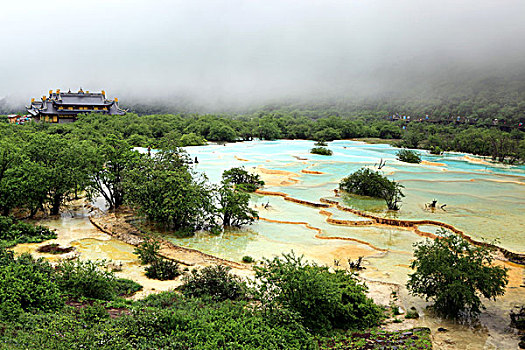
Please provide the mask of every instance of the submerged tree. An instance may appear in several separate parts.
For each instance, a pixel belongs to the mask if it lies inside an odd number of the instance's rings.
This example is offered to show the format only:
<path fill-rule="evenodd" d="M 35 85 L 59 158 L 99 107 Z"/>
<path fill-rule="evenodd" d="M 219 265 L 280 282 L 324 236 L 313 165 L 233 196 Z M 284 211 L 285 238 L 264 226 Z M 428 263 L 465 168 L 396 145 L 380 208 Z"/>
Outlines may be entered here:
<path fill-rule="evenodd" d="M 204 228 L 212 222 L 214 210 L 212 193 L 205 177 L 194 174 L 188 164 L 187 155 L 182 150 L 176 148 L 160 152 L 154 157 L 143 156 L 135 167 L 126 172 L 126 178 L 124 182 L 124 188 L 127 194 L 127 201 L 134 206 L 148 218 L 171 229 L 188 229 L 195 230 Z"/>
<path fill-rule="evenodd" d="M 412 150 L 405 149 L 401 149 L 403 150 L 398 151 L 396 155 L 398 160 L 409 163 L 414 163 L 418 164 L 421 163 L 421 159 L 420 155 L 416 152 Z"/>
<path fill-rule="evenodd" d="M 465 313 L 477 315 L 483 307 L 480 296 L 493 299 L 504 294 L 507 281 L 507 268 L 493 265 L 493 258 L 486 247 L 475 247 L 459 236 L 455 235 L 449 235 L 430 241 L 416 243 L 415 258 L 411 267 L 417 271 L 411 274 L 407 283 L 407 287 L 412 294 L 424 297 L 434 302 L 433 309 L 440 314 L 451 317 L 455 317 Z"/>
<path fill-rule="evenodd" d="M 228 182 L 234 185 L 238 188 L 248 192 L 253 192 L 264 185 L 264 181 L 261 180 L 259 175 L 255 174 L 251 174 L 246 170 L 242 167 L 235 167 L 230 169 L 223 172 L 222 177 L 223 181 Z"/>
<path fill-rule="evenodd" d="M 227 181 L 223 181 L 223 182 L 217 191 L 217 215 L 220 219 L 224 227 L 232 226 L 237 227 L 251 223 L 258 217 L 257 212 L 249 207 L 249 203 L 250 195 L 244 191 L 234 188 L 231 183 Z"/>
<path fill-rule="evenodd" d="M 394 180 L 390 180 L 379 172 L 366 168 L 362 168 L 347 177 L 342 179 L 339 185 L 340 189 L 349 193 L 365 196 L 380 198 L 384 199 L 387 205 L 390 210 L 399 210 L 399 203 L 404 195 L 401 189 L 405 187 Z"/>

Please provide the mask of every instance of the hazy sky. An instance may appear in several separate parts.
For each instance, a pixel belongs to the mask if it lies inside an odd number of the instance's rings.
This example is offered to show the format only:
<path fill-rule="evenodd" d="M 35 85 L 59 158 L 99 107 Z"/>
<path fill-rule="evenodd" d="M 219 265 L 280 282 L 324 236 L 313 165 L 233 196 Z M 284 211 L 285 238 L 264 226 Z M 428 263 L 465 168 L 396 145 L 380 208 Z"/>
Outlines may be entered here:
<path fill-rule="evenodd" d="M 2 1 L 0 8 L 0 97 L 23 102 L 57 88 L 64 90 L 82 88 L 93 91 L 104 89 L 112 96 L 131 99 L 142 94 L 149 97 L 186 96 L 208 103 L 263 102 L 268 99 L 303 96 L 329 96 L 337 94 L 378 93 L 390 82 L 456 67 L 463 69 L 523 64 L 525 56 L 525 0 L 519 0 L 349 0 L 345 1 L 325 0 L 191 0 L 177 1 L 92 0 L 74 1 L 42 0 L 34 1 Z"/>

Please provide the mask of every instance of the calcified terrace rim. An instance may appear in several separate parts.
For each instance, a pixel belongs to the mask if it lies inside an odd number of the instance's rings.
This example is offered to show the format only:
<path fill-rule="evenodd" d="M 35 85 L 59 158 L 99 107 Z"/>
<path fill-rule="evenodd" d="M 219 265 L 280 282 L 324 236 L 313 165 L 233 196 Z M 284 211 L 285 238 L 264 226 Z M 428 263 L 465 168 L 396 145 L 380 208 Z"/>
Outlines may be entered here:
<path fill-rule="evenodd" d="M 433 239 L 441 237 L 432 233 L 419 230 L 418 226 L 423 225 L 433 225 L 447 229 L 462 237 L 474 245 L 492 248 L 501 252 L 505 258 L 514 263 L 525 266 L 525 253 L 519 253 L 513 252 L 499 246 L 485 242 L 476 240 L 462 231 L 449 224 L 433 220 L 404 220 L 380 217 L 369 213 L 343 206 L 337 201 L 325 198 L 319 198 L 320 203 L 303 200 L 291 197 L 287 193 L 262 190 L 259 189 L 255 192 L 260 195 L 271 196 L 280 196 L 285 200 L 307 206 L 318 208 L 329 208 L 333 207 L 345 212 L 349 212 L 367 219 L 366 221 L 359 221 L 336 219 L 332 218 L 333 213 L 321 209 L 320 214 L 327 216 L 326 220 L 329 224 L 345 226 L 382 226 L 400 227 L 413 230 L 417 235 Z M 287 224 L 300 224 L 317 231 L 316 238 L 323 239 L 334 239 L 355 241 L 369 246 L 379 251 L 386 251 L 388 250 L 376 247 L 367 242 L 352 238 L 331 236 L 330 237 L 320 236 L 323 230 L 311 226 L 305 222 L 297 222 L 273 220 L 273 219 L 260 218 L 261 220 L 266 221 Z"/>

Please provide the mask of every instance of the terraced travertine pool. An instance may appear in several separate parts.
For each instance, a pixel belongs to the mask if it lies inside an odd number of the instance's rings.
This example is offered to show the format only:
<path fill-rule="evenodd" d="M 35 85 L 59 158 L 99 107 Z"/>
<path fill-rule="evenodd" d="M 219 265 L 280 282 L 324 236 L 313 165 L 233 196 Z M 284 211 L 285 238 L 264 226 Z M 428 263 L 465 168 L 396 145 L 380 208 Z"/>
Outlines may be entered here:
<path fill-rule="evenodd" d="M 293 251 L 321 264 L 347 266 L 348 261 L 363 257 L 366 269 L 360 273 L 365 279 L 404 285 L 409 274 L 414 244 L 437 232 L 440 226 L 426 223 L 411 227 L 380 225 L 369 218 L 340 208 L 351 208 L 382 218 L 392 218 L 400 220 L 423 220 L 447 224 L 478 241 L 497 241 L 498 246 L 515 253 L 525 253 L 525 166 L 504 166 L 465 154 L 447 153 L 441 156 L 434 156 L 421 151 L 423 164 L 408 164 L 397 161 L 395 155 L 398 149 L 384 144 L 373 144 L 343 140 L 329 143 L 329 148 L 335 153 L 330 157 L 309 154 L 314 142 L 301 140 L 282 140 L 278 141 L 255 141 L 185 148 L 191 157 L 199 159 L 194 170 L 206 174 L 211 182 L 218 183 L 224 170 L 238 165 L 258 173 L 267 181 L 262 194 L 253 194 L 251 200 L 261 219 L 245 229 L 228 231 L 218 236 L 201 232 L 190 238 L 169 237 L 175 244 L 196 249 L 223 258 L 240 261 L 246 254 L 258 259 Z M 428 326 L 435 332 L 439 326 L 449 329 L 445 336 L 435 336 L 434 346 L 441 349 L 516 349 L 518 339 L 514 330 L 509 327 L 509 311 L 515 304 L 523 304 L 525 299 L 524 270 L 521 266 L 500 262 L 509 268 L 509 284 L 505 295 L 496 301 L 486 301 L 487 308 L 476 322 L 464 325 L 437 318 L 424 310 L 417 326 Z M 143 279 L 133 253 L 133 248 L 95 230 L 84 215 L 71 218 L 66 215 L 62 218 L 47 220 L 43 223 L 57 229 L 64 242 L 72 241 L 67 237 L 84 237 L 73 242 L 82 258 L 117 260 L 131 266 L 135 277 Z M 394 213 L 387 211 L 383 201 L 356 197 L 346 198 L 336 197 L 334 191 L 342 178 L 364 166 L 375 167 L 381 159 L 387 162 L 381 171 L 405 186 L 401 210 Z M 427 304 L 421 299 L 410 296 L 401 286 L 401 298 L 406 308 L 416 306 L 421 312 Z M 445 209 L 427 210 L 424 205 L 435 199 L 441 205 L 446 204 Z M 35 251 L 33 245 L 17 247 L 19 251 Z M 320 208 L 302 204 L 296 200 L 319 204 Z M 353 225 L 337 225 L 336 222 L 353 222 Z M 170 287 L 158 285 L 157 289 Z"/>
<path fill-rule="evenodd" d="M 405 186 L 405 197 L 400 211 L 395 213 L 386 211 L 382 201 L 353 198 L 337 199 L 352 208 L 369 211 L 375 215 L 407 220 L 430 220 L 443 222 L 451 225 L 477 240 L 498 240 L 498 245 L 514 252 L 525 252 L 525 218 L 525 166 L 503 166 L 462 154 L 446 154 L 442 156 L 435 156 L 422 152 L 424 163 L 414 165 L 395 160 L 396 148 L 381 144 L 372 145 L 354 141 L 333 141 L 329 146 L 335 153 L 330 157 L 310 154 L 309 150 L 313 145 L 313 141 L 257 141 L 199 147 L 188 147 L 187 151 L 199 160 L 195 170 L 206 174 L 212 182 L 219 182 L 222 171 L 236 165 L 260 172 L 269 179 L 264 191 L 282 192 L 293 198 L 319 203 L 321 198 L 334 198 L 334 191 L 340 179 L 363 166 L 373 166 L 383 159 L 387 165 L 381 169 L 389 177 L 398 181 Z M 189 246 L 214 254 L 220 254 L 231 259 L 240 259 L 243 254 L 261 257 L 280 253 L 282 249 L 288 250 L 292 249 L 327 263 L 346 256 L 334 254 L 334 248 L 346 253 L 345 246 L 351 245 L 367 251 L 373 247 L 407 253 L 403 262 L 409 261 L 413 243 L 425 239 L 409 230 L 392 227 L 379 226 L 359 227 L 347 227 L 335 226 L 326 222 L 327 215 L 318 209 L 287 201 L 282 197 L 255 195 L 251 198 L 261 218 L 278 221 L 303 222 L 320 229 L 321 233 L 313 231 L 304 225 L 280 224 L 274 222 L 262 221 L 243 231 L 227 233 L 219 237 L 202 234 L 188 239 L 175 239 L 178 244 Z M 328 208 L 332 218 L 351 220 L 367 220 L 359 216 L 332 208 Z M 321 236 L 345 236 L 368 243 L 364 244 L 322 240 Z M 425 205 L 434 199 L 438 200 L 438 205 L 446 204 L 445 208 L 432 211 L 425 209 Z M 264 169 L 279 170 L 282 174 L 264 175 Z M 436 227 L 425 226 L 423 231 L 436 232 Z M 261 206 L 267 203 L 271 204 L 267 210 Z M 324 250 L 327 254 L 318 254 Z"/>
<path fill-rule="evenodd" d="M 293 198 L 318 203 L 323 198 L 337 200 L 348 207 L 369 212 L 376 216 L 397 218 L 403 220 L 429 220 L 442 222 L 450 225 L 476 240 L 497 241 L 497 245 L 516 253 L 525 253 L 525 166 L 506 166 L 461 153 L 446 153 L 438 157 L 421 151 L 423 164 L 408 164 L 396 160 L 397 149 L 385 144 L 367 144 L 362 142 L 342 140 L 329 143 L 329 147 L 334 153 L 331 157 L 309 154 L 314 142 L 299 140 L 281 140 L 277 141 L 256 141 L 201 147 L 186 147 L 188 153 L 199 160 L 195 170 L 205 173 L 212 182 L 219 182 L 223 171 L 234 166 L 241 166 L 261 174 L 267 181 L 264 191 L 283 193 Z M 342 265 L 360 256 L 364 256 L 366 269 L 361 273 L 365 278 L 404 285 L 408 277 L 414 244 L 426 238 L 413 230 L 385 225 L 341 226 L 327 222 L 327 218 L 356 221 L 368 219 L 336 208 L 315 208 L 286 200 L 281 196 L 271 196 L 255 194 L 251 199 L 262 220 L 248 228 L 214 237 L 204 233 L 185 239 L 172 238 L 175 243 L 229 259 L 240 260 L 245 254 L 257 258 L 274 256 L 291 250 L 319 263 L 333 265 L 335 259 Z M 438 346 L 456 349 L 508 349 L 517 347 L 515 331 L 509 327 L 508 312 L 513 306 L 525 302 L 524 268 L 510 264 L 504 264 L 509 267 L 510 281 L 505 296 L 495 301 L 486 301 L 487 309 L 475 324 L 461 325 L 426 314 L 421 321 L 435 330 L 439 325 L 449 329 L 450 344 L 442 343 Z M 403 203 L 400 212 L 388 212 L 381 201 L 358 198 L 334 198 L 334 190 L 342 178 L 364 166 L 375 167 L 381 159 L 387 162 L 382 172 L 405 186 Z M 407 307 L 415 305 L 422 309 L 426 304 L 423 300 L 410 296 L 403 287 L 401 293 Z M 434 225 L 419 225 L 418 230 L 423 233 L 435 234 L 439 227 Z M 425 208 L 425 204 L 435 199 L 445 208 L 432 211 Z M 268 210 L 262 206 L 269 203 Z"/>

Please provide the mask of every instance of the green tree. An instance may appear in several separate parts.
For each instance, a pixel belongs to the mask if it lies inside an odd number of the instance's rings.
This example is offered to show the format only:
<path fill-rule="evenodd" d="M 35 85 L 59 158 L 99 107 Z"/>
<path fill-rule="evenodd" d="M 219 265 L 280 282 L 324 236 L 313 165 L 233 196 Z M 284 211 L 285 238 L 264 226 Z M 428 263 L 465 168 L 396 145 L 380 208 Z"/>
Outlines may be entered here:
<path fill-rule="evenodd" d="M 234 188 L 231 183 L 227 181 L 223 181 L 218 189 L 216 193 L 217 199 L 217 215 L 225 228 L 230 226 L 237 227 L 252 223 L 258 216 L 257 212 L 249 207 L 249 203 L 250 195 L 246 192 Z"/>
<path fill-rule="evenodd" d="M 177 230 L 195 230 L 204 228 L 213 224 L 214 209 L 211 189 L 205 177 L 195 175 L 188 164 L 187 154 L 181 149 L 176 148 L 169 150 L 164 150 L 151 157 L 143 156 L 135 167 L 127 171 L 124 183 L 124 188 L 127 194 L 127 201 L 134 206 L 149 219 L 166 227 Z"/>
<path fill-rule="evenodd" d="M 97 149 L 96 168 L 89 186 L 91 196 L 98 195 L 102 195 L 108 204 L 110 209 L 117 209 L 124 203 L 124 197 L 123 178 L 126 170 L 131 168 L 137 164 L 139 158 L 139 154 L 131 149 L 127 142 L 119 139 L 114 135 L 109 135 Z"/>
<path fill-rule="evenodd" d="M 416 152 L 412 150 L 404 149 L 402 149 L 396 153 L 397 159 L 404 162 L 410 163 L 414 163 L 418 164 L 421 163 L 421 159 L 420 155 Z"/>
<path fill-rule="evenodd" d="M 214 122 L 211 126 L 208 135 L 208 139 L 212 141 L 223 141 L 232 142 L 237 140 L 238 136 L 234 129 L 228 125 L 218 122 Z"/>
<path fill-rule="evenodd" d="M 259 138 L 263 140 L 272 140 L 279 139 L 281 136 L 281 131 L 276 123 L 270 119 L 266 118 L 259 120 L 258 134 Z"/>
<path fill-rule="evenodd" d="M 7 138 L 0 141 L 0 207 L 1 213 L 5 216 L 9 215 L 11 209 L 19 205 L 24 195 L 22 188 L 17 180 L 17 179 L 20 174 L 20 168 L 23 155 L 14 138 Z"/>
<path fill-rule="evenodd" d="M 46 193 L 46 202 L 50 204 L 52 216 L 58 214 L 61 206 L 65 200 L 71 199 L 78 193 L 86 188 L 90 180 L 93 168 L 94 153 L 90 143 L 86 141 L 78 141 L 74 139 L 65 139 L 55 135 L 50 135 L 35 133 L 26 145 L 25 152 L 28 158 L 40 168 L 43 176 L 41 186 L 44 186 Z"/>
<path fill-rule="evenodd" d="M 259 174 L 251 174 L 246 170 L 242 167 L 235 167 L 230 169 L 223 172 L 222 177 L 223 181 L 226 181 L 239 187 L 243 190 L 249 192 L 253 192 L 264 185 L 264 181 L 261 180 Z"/>
<path fill-rule="evenodd" d="M 412 263 L 411 268 L 417 270 L 409 276 L 407 287 L 411 293 L 433 301 L 433 307 L 438 313 L 451 317 L 456 317 L 463 313 L 477 314 L 483 306 L 481 301 L 480 296 L 490 299 L 494 299 L 504 294 L 506 285 L 508 281 L 506 268 L 494 265 L 492 255 L 486 247 L 475 247 L 458 235 L 449 235 L 434 240 L 417 243 L 414 255 L 415 259 Z"/>
<path fill-rule="evenodd" d="M 403 186 L 394 180 L 390 180 L 379 172 L 366 168 L 362 168 L 357 171 L 344 178 L 340 181 L 339 188 L 348 193 L 365 196 L 380 198 L 384 199 L 387 205 L 390 210 L 399 210 L 399 202 L 404 195 L 402 191 Z"/>
<path fill-rule="evenodd" d="M 323 147 L 315 147 L 310 150 L 310 153 L 315 154 L 329 156 L 333 154 L 333 153 L 330 149 Z"/>
<path fill-rule="evenodd" d="M 180 144 L 182 147 L 191 146 L 199 146 L 204 145 L 206 144 L 206 140 L 201 136 L 194 133 L 187 133 L 189 134 L 185 134 L 180 137 Z"/>

